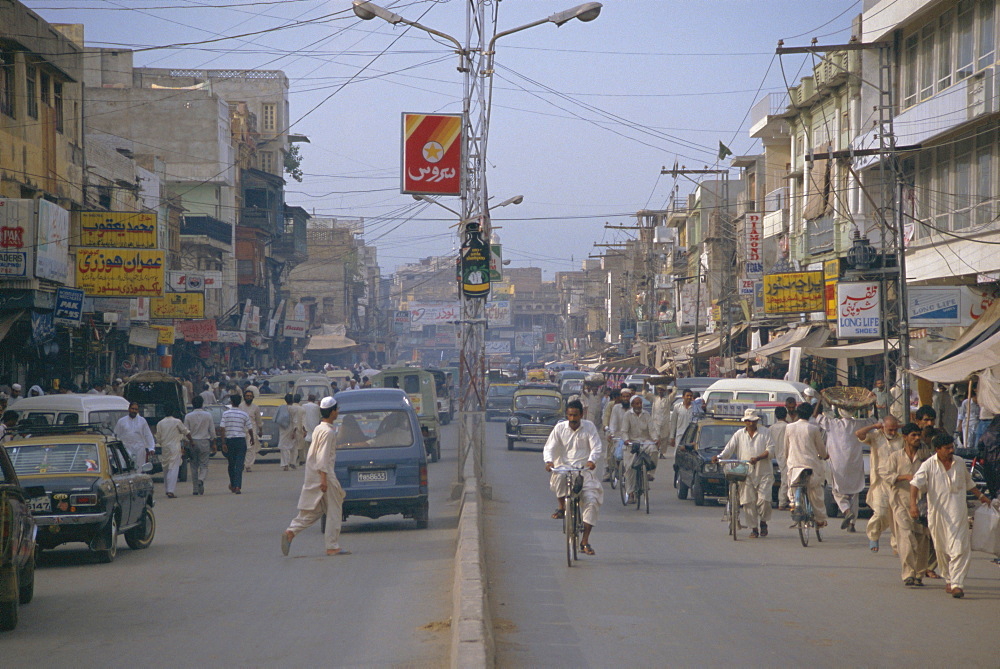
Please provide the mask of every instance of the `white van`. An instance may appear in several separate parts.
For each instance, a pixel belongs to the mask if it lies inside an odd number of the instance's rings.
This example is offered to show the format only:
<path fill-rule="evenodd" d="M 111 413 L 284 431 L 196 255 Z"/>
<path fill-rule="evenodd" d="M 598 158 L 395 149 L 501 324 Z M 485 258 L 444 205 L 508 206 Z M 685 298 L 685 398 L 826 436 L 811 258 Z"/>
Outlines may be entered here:
<path fill-rule="evenodd" d="M 34 423 L 53 425 L 66 425 L 92 423 L 99 423 L 112 430 L 119 419 L 128 413 L 129 402 L 122 397 L 111 395 L 81 394 L 55 394 L 21 399 L 8 408 L 17 412 L 19 423 L 30 421 Z"/>
<path fill-rule="evenodd" d="M 804 392 L 808 386 L 802 383 L 771 379 L 744 378 L 742 379 L 721 379 L 712 384 L 703 394 L 706 406 L 722 403 L 784 402 L 788 396 L 794 397 L 797 403 L 805 401 Z"/>

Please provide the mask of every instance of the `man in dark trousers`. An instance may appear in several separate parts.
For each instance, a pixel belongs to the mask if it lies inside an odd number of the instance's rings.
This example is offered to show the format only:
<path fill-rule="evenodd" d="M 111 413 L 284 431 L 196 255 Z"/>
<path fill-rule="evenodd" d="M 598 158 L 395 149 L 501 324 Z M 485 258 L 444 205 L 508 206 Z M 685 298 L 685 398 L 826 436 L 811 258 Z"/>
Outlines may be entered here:
<path fill-rule="evenodd" d="M 233 494 L 241 494 L 242 480 L 249 436 L 254 427 L 248 414 L 239 408 L 243 399 L 240 394 L 231 394 L 230 399 L 231 407 L 223 413 L 221 424 L 225 439 L 223 450 L 228 460 L 228 470 L 230 482 L 229 489 Z"/>

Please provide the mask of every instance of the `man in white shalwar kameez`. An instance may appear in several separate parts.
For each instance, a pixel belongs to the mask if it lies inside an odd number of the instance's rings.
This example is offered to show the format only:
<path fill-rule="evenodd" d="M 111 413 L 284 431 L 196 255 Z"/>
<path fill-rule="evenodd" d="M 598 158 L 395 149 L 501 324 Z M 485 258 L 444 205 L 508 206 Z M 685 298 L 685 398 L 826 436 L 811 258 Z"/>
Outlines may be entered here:
<path fill-rule="evenodd" d="M 338 415 L 336 398 L 326 397 L 320 401 L 321 422 L 314 430 L 306 460 L 304 480 L 298 503 L 298 514 L 291 522 L 288 528 L 282 535 L 281 548 L 283 555 L 288 555 L 291 544 L 297 534 L 312 525 L 326 514 L 325 540 L 327 555 L 350 555 L 349 551 L 343 550 L 338 543 L 342 522 L 342 505 L 346 494 L 337 480 L 335 471 L 337 431 L 333 424 Z"/>
<path fill-rule="evenodd" d="M 655 469 L 657 456 L 656 445 L 659 434 L 651 415 L 642 411 L 643 407 L 643 398 L 637 395 L 631 398 L 631 409 L 622 415 L 621 422 L 620 437 L 626 441 L 623 451 L 623 463 L 625 474 L 624 484 L 628 497 L 632 498 L 636 490 L 636 477 L 637 471 L 633 466 L 638 453 L 633 454 L 628 442 L 640 442 L 640 452 L 646 454 L 651 465 L 647 473 L 648 480 L 653 481 L 653 475 L 650 470 Z"/>
<path fill-rule="evenodd" d="M 740 484 L 740 503 L 747 516 L 752 538 L 768 536 L 767 522 L 771 515 L 771 499 L 774 480 L 771 459 L 772 442 L 768 429 L 759 425 L 760 416 L 756 409 L 750 408 L 745 410 L 743 421 L 745 427 L 734 434 L 718 456 L 713 456 L 713 462 L 730 459 L 736 459 L 749 462 L 750 470 L 746 480 Z M 731 512 L 738 513 L 738 509 Z"/>
<path fill-rule="evenodd" d="M 165 493 L 168 498 L 175 498 L 175 492 L 180 466 L 182 462 L 182 439 L 193 445 L 190 438 L 190 431 L 178 415 L 174 414 L 163 418 L 157 423 L 156 442 L 161 446 L 161 462 L 164 472 L 164 481 Z"/>
<path fill-rule="evenodd" d="M 145 418 L 139 415 L 139 403 L 131 402 L 128 408 L 128 415 L 119 419 L 114 428 L 115 437 L 120 440 L 132 459 L 136 469 L 140 468 L 155 451 L 155 442 L 154 437 Z"/>
<path fill-rule="evenodd" d="M 789 482 L 789 501 L 794 505 L 795 485 L 806 470 L 811 470 L 812 474 L 809 479 L 806 491 L 809 501 L 813 508 L 814 519 L 817 528 L 825 527 L 827 518 L 823 496 L 823 461 L 828 458 L 824 436 L 820 428 L 809 421 L 813 411 L 813 405 L 803 402 L 796 409 L 798 420 L 788 425 L 785 431 L 787 450 L 787 466 Z"/>
<path fill-rule="evenodd" d="M 553 467 L 582 467 L 583 487 L 580 495 L 581 515 L 584 527 L 581 539 L 581 549 L 584 554 L 596 555 L 590 543 L 590 534 L 597 521 L 598 513 L 603 500 L 603 488 L 599 479 L 593 472 L 603 457 L 603 442 L 595 425 L 590 421 L 582 419 L 583 411 L 582 403 L 574 399 L 567 404 L 565 420 L 558 423 L 550 433 L 543 449 L 543 458 L 547 471 L 552 472 Z M 558 508 L 552 517 L 558 519 L 563 518 L 565 513 L 565 498 L 571 493 L 567 488 L 564 474 L 553 472 L 550 477 L 550 488 L 558 497 Z"/>
<path fill-rule="evenodd" d="M 243 402 L 239 408 L 249 416 L 254 427 L 250 434 L 245 462 L 245 468 L 247 472 L 252 471 L 252 466 L 255 462 L 257 453 L 260 447 L 261 439 L 263 432 L 263 413 L 259 406 L 255 402 L 256 393 L 254 391 L 255 386 L 248 386 L 243 393 Z"/>
<path fill-rule="evenodd" d="M 954 454 L 954 440 L 949 434 L 939 434 L 932 439 L 936 455 L 929 458 L 920 466 L 910 483 L 910 518 L 919 518 L 918 497 L 921 492 L 927 493 L 928 525 L 937 556 L 939 573 L 946 583 L 945 592 L 956 598 L 964 597 L 964 579 L 968 570 L 971 548 L 966 493 L 972 491 L 983 505 L 989 505 L 991 500 L 978 489 L 964 460 Z"/>
<path fill-rule="evenodd" d="M 850 409 L 837 408 L 838 418 L 832 418 L 822 414 L 818 416 L 816 422 L 826 433 L 826 443 L 829 456 L 829 469 L 833 497 L 844 517 L 841 529 L 855 532 L 855 521 L 858 514 L 859 494 L 865 487 L 863 452 L 863 445 L 855 433 L 861 428 L 874 423 L 874 420 L 853 418 Z"/>
<path fill-rule="evenodd" d="M 313 432 L 320 422 L 321 416 L 320 409 L 314 394 L 307 395 L 307 401 L 301 404 L 303 411 L 303 422 L 304 434 L 300 442 L 297 464 L 304 464 L 307 451 L 311 443 Z"/>
<path fill-rule="evenodd" d="M 651 412 L 652 419 L 656 426 L 658 435 L 657 444 L 660 459 L 665 459 L 670 443 L 669 428 L 675 393 L 671 388 L 669 393 L 666 385 L 656 384 L 652 394 L 647 393 L 646 397 L 651 403 Z"/>
<path fill-rule="evenodd" d="M 785 432 L 788 425 L 788 410 L 784 405 L 775 408 L 775 423 L 768 429 L 772 443 L 772 455 L 778 464 L 780 476 L 780 484 L 778 492 L 778 510 L 785 510 L 789 507 L 788 496 L 787 450 Z M 797 417 L 793 413 L 792 420 Z"/>
<path fill-rule="evenodd" d="M 302 408 L 294 404 L 294 397 L 291 393 L 284 396 L 285 406 L 279 408 L 275 415 L 274 420 L 279 429 L 278 447 L 280 456 L 280 464 L 283 471 L 296 468 L 295 458 L 298 444 L 298 437 L 301 424 L 301 416 Z"/>
<path fill-rule="evenodd" d="M 879 552 L 880 535 L 886 530 L 890 530 L 891 544 L 895 549 L 897 545 L 895 524 L 890 505 L 890 482 L 883 480 L 879 474 L 881 462 L 889 460 L 893 453 L 903 450 L 904 444 L 902 436 L 898 433 L 900 425 L 898 419 L 890 413 L 879 423 L 860 428 L 856 433 L 857 439 L 870 445 L 870 484 L 866 502 L 873 511 L 865 529 L 869 540 L 869 547 L 872 552 Z"/>
<path fill-rule="evenodd" d="M 915 423 L 909 423 L 901 428 L 904 442 L 904 450 L 895 452 L 888 459 L 879 461 L 879 476 L 890 484 L 890 504 L 897 532 L 897 545 L 902 571 L 902 579 L 905 586 L 923 586 L 923 577 L 928 568 L 930 538 L 928 529 L 916 519 L 911 518 L 909 514 L 911 482 L 919 467 L 934 454 L 930 449 L 922 448 L 921 430 Z"/>

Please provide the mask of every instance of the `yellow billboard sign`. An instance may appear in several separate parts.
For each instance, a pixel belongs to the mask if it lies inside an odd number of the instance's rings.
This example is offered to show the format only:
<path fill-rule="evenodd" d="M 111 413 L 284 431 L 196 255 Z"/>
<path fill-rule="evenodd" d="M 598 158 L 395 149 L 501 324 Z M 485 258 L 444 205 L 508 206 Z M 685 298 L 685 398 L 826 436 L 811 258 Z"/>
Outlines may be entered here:
<path fill-rule="evenodd" d="M 175 330 L 174 326 L 162 325 L 149 325 L 150 328 L 157 330 L 158 334 L 158 344 L 167 345 L 173 345 L 175 340 Z"/>
<path fill-rule="evenodd" d="M 150 319 L 168 319 L 172 318 L 183 319 L 203 319 L 205 310 L 204 299 L 204 293 L 168 293 L 165 297 L 150 299 Z"/>
<path fill-rule="evenodd" d="M 149 250 L 118 248 L 77 248 L 76 253 L 76 284 L 78 288 L 83 289 L 86 295 L 98 297 L 156 297 L 163 294 L 165 274 L 165 253 L 161 250 Z"/>
<path fill-rule="evenodd" d="M 155 213 L 84 211 L 78 213 L 80 226 L 81 246 L 109 248 L 136 248 L 155 249 L 157 245 L 157 236 L 156 232 L 157 218 Z"/>
<path fill-rule="evenodd" d="M 763 295 L 765 312 L 771 314 L 825 311 L 824 276 L 822 271 L 811 271 L 791 273 L 764 275 Z"/>

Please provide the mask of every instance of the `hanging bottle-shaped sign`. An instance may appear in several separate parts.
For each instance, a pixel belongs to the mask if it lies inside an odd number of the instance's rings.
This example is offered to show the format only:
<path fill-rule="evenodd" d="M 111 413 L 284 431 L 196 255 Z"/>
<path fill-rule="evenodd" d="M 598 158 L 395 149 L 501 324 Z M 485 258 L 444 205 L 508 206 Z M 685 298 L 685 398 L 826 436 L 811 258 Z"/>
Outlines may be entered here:
<path fill-rule="evenodd" d="M 490 251 L 488 245 L 481 240 L 478 223 L 470 223 L 466 229 L 466 240 L 461 250 L 460 280 L 463 294 L 470 298 L 487 298 L 490 291 Z"/>

